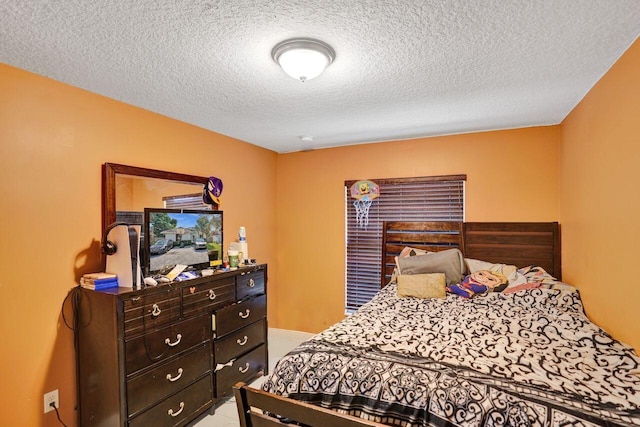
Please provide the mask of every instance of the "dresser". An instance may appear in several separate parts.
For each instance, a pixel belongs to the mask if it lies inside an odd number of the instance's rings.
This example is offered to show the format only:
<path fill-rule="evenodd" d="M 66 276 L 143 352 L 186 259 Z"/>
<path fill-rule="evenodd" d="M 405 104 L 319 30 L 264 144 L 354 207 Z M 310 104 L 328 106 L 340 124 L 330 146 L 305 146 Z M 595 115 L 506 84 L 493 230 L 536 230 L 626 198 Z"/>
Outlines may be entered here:
<path fill-rule="evenodd" d="M 80 423 L 83 427 L 94 426 L 168 427 L 186 425 L 214 410 L 216 402 L 232 394 L 232 386 L 239 381 L 248 382 L 268 372 L 267 333 L 267 265 L 257 265 L 214 275 L 137 290 L 122 288 L 100 291 L 81 289 L 78 300 L 79 321 L 77 351 Z"/>

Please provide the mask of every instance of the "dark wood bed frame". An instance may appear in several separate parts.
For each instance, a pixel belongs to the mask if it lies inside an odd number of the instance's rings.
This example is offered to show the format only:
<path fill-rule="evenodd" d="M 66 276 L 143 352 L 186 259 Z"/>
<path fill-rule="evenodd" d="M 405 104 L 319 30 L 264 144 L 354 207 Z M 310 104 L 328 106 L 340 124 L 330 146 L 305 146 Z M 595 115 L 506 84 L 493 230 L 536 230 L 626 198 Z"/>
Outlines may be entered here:
<path fill-rule="evenodd" d="M 561 275 L 560 228 L 557 222 L 394 222 L 383 223 L 383 232 L 381 288 L 388 283 L 395 265 L 395 258 L 405 246 L 409 246 L 434 252 L 458 247 L 467 258 L 472 258 L 490 262 L 515 265 L 520 268 L 530 265 L 541 266 L 560 281 Z M 257 390 L 240 383 L 233 387 L 239 414 L 241 427 L 262 427 L 291 425 L 263 413 L 277 414 L 300 424 L 312 427 L 382 427 L 382 424 L 364 420 L 299 401 Z"/>

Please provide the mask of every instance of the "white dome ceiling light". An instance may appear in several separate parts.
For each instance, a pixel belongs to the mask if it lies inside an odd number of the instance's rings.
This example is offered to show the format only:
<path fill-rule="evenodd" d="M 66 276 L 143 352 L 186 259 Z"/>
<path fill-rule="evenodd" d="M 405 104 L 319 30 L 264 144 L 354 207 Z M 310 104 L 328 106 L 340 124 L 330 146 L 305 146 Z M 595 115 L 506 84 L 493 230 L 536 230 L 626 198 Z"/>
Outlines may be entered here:
<path fill-rule="evenodd" d="M 272 51 L 272 57 L 288 75 L 303 82 L 310 80 L 320 75 L 328 65 L 332 63 L 335 58 L 335 51 L 327 44 L 319 40 L 307 38 L 292 38 L 284 41 L 276 45 Z"/>

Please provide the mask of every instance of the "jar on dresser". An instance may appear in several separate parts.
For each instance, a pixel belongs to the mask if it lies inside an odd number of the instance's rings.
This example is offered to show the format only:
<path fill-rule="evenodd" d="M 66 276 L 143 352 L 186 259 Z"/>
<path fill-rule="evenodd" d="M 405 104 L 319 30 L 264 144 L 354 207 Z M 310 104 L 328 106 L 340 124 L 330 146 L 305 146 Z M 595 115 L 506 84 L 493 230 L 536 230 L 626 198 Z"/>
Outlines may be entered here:
<path fill-rule="evenodd" d="M 169 427 L 186 425 L 214 411 L 216 402 L 232 393 L 231 387 L 239 381 L 248 382 L 268 372 L 267 331 L 267 265 L 257 265 L 187 281 L 164 284 L 139 290 L 120 288 L 98 291 L 81 289 L 78 306 L 79 321 L 77 351 L 80 423 L 84 427 L 94 426 Z"/>

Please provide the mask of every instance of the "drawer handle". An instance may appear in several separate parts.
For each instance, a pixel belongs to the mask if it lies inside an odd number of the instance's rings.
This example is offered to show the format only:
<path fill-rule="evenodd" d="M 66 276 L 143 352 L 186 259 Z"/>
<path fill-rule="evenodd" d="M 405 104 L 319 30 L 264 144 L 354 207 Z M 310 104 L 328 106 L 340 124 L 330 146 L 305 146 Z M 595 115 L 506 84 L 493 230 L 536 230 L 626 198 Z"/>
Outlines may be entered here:
<path fill-rule="evenodd" d="M 247 372 L 249 369 L 250 365 L 248 362 L 246 363 L 244 368 L 238 368 L 238 371 L 243 374 Z"/>
<path fill-rule="evenodd" d="M 217 296 L 214 291 L 213 289 L 210 289 L 208 293 L 208 296 L 209 300 L 215 300 Z"/>
<path fill-rule="evenodd" d="M 236 359 L 233 359 L 231 360 L 225 364 L 218 363 L 215 368 L 214 373 L 219 371 L 225 368 L 226 367 L 232 367 Z"/>
<path fill-rule="evenodd" d="M 166 379 L 172 382 L 174 382 L 180 379 L 183 373 L 183 368 L 179 368 L 177 371 L 177 375 L 174 377 L 171 376 L 171 374 L 167 374 L 166 377 Z"/>
<path fill-rule="evenodd" d="M 180 403 L 180 409 L 176 412 L 173 411 L 173 409 L 169 409 L 168 411 L 168 415 L 175 417 L 181 414 L 185 406 L 184 402 L 182 400 Z"/>
<path fill-rule="evenodd" d="M 182 335 L 181 334 L 177 334 L 176 337 L 176 341 L 172 342 L 171 342 L 170 338 L 166 338 L 164 343 L 171 347 L 173 347 L 177 345 L 181 342 Z"/>
<path fill-rule="evenodd" d="M 241 312 L 238 313 L 239 316 L 243 319 L 245 319 L 249 317 L 250 313 L 250 309 L 246 309 L 244 314 Z"/>
<path fill-rule="evenodd" d="M 151 314 L 155 317 L 159 316 L 161 312 L 161 310 L 157 304 L 153 304 L 152 310 Z"/>
<path fill-rule="evenodd" d="M 248 337 L 245 335 L 242 340 L 238 339 L 236 341 L 238 345 L 243 346 L 248 342 Z"/>
<path fill-rule="evenodd" d="M 250 278 L 247 284 L 247 286 L 248 286 L 252 288 L 255 287 L 255 283 L 254 279 Z"/>

